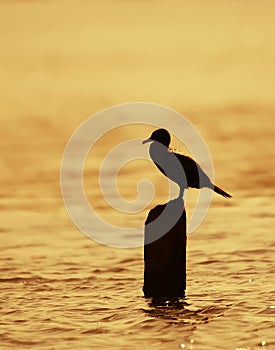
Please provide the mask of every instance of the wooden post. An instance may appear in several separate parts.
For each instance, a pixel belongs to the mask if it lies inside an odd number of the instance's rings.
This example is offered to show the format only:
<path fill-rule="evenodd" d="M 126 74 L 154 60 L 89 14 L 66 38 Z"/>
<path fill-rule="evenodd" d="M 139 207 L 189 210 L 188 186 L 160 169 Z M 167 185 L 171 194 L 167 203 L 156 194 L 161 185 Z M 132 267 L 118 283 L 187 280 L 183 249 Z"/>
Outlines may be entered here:
<path fill-rule="evenodd" d="M 186 214 L 183 201 L 182 199 L 176 199 L 162 205 L 158 205 L 149 212 L 145 225 L 144 260 L 144 281 L 143 290 L 145 297 L 162 298 L 166 298 L 170 300 L 184 296 L 186 287 Z"/>

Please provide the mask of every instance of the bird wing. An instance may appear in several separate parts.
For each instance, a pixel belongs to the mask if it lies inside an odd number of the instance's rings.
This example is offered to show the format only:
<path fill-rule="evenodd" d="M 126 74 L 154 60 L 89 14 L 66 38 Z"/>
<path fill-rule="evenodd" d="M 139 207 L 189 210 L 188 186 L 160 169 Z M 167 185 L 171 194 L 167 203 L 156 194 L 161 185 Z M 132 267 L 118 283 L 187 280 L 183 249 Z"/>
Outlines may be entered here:
<path fill-rule="evenodd" d="M 173 152 L 170 152 L 174 154 L 181 164 L 182 167 L 185 173 L 187 182 L 187 187 L 198 188 L 208 187 L 211 186 L 211 182 L 209 178 L 197 162 L 190 157 L 185 155 Z"/>
<path fill-rule="evenodd" d="M 198 164 L 191 158 L 187 156 L 170 150 L 164 149 L 164 146 L 158 144 L 154 142 L 150 147 L 150 154 L 151 158 L 160 171 L 166 176 L 170 179 L 178 184 L 182 188 L 192 187 L 194 188 L 211 187 L 211 183 L 209 178 Z"/>

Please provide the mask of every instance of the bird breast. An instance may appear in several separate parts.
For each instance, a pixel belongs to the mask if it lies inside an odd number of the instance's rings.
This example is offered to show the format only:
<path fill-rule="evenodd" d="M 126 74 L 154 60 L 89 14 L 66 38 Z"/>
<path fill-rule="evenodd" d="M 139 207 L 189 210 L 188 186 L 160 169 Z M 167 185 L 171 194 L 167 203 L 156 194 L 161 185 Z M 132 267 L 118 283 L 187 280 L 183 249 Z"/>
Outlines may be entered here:
<path fill-rule="evenodd" d="M 170 179 L 178 184 L 182 188 L 187 188 L 187 181 L 185 172 L 183 166 L 178 158 L 175 153 L 168 151 L 167 147 L 166 147 L 161 144 L 157 142 L 153 142 L 150 146 L 149 152 L 152 159 L 155 164 L 162 173 Z"/>

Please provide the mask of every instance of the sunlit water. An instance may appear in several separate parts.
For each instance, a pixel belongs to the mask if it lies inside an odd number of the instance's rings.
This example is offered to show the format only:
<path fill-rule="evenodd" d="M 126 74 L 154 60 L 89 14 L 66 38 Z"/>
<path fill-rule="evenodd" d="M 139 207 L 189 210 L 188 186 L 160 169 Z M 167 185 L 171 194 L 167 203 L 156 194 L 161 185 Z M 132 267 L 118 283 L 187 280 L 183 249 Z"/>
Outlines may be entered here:
<path fill-rule="evenodd" d="M 275 349 L 275 295 L 274 291 L 275 251 L 274 229 L 275 225 L 274 129 L 274 8 L 271 2 L 228 2 L 175 2 L 179 8 L 168 3 L 163 8 L 156 2 L 87 2 L 61 1 L 2 1 L 0 15 L 5 34 L 1 46 L 1 78 L 3 85 L 1 96 L 1 132 L 0 291 L 0 349 L 69 350 L 73 349 L 152 350 L 192 349 L 197 350 L 236 350 Z M 66 142 L 80 122 L 93 112 L 116 103 L 142 100 L 175 106 L 201 131 L 213 157 L 217 184 L 235 197 L 229 201 L 215 195 L 206 219 L 196 231 L 188 236 L 187 257 L 187 297 L 178 305 L 168 307 L 154 306 L 143 297 L 143 248 L 117 249 L 98 244 L 87 238 L 71 222 L 62 203 L 59 184 L 60 161 Z M 154 179 L 156 187 L 153 203 L 138 215 L 125 216 L 119 221 L 131 227 L 143 224 L 148 210 L 155 205 L 167 201 L 162 174 L 148 164 L 126 169 L 121 175 L 120 188 L 129 201 L 136 198 L 136 180 L 146 178 Z M 94 165 L 99 166 L 101 158 L 123 137 L 117 135 L 101 144 L 97 154 L 90 154 L 85 174 L 87 195 L 101 217 L 115 222 L 117 218 L 100 196 Z M 145 127 L 141 130 L 128 130 L 128 136 L 147 138 L 151 131 Z M 192 211 L 192 195 L 186 203 L 188 217 Z"/>
<path fill-rule="evenodd" d="M 18 347 L 22 349 L 142 349 L 246 349 L 275 348 L 274 325 L 275 304 L 274 291 L 274 253 L 275 247 L 273 231 L 275 217 L 271 203 L 274 190 L 267 165 L 272 154 L 268 147 L 271 138 L 267 131 L 264 140 L 260 140 L 266 151 L 262 157 L 249 157 L 255 151 L 240 147 L 243 141 L 243 135 L 235 131 L 235 138 L 223 147 L 223 154 L 218 153 L 216 159 L 216 172 L 225 172 L 221 177 L 226 189 L 235 196 L 231 201 L 215 196 L 207 218 L 197 231 L 188 236 L 187 279 L 186 298 L 181 305 L 170 307 L 151 306 L 151 301 L 144 298 L 141 290 L 143 282 L 143 248 L 129 249 L 116 249 L 100 245 L 87 238 L 71 224 L 63 207 L 55 177 L 58 173 L 58 167 L 44 173 L 44 187 L 26 178 L 23 184 L 11 186 L 15 193 L 3 190 L 2 199 L 1 260 L 1 348 Z M 261 169 L 265 181 L 271 183 L 268 189 L 264 183 L 260 186 L 262 175 L 239 170 L 245 158 L 247 169 Z M 235 151 L 237 163 L 230 163 L 232 155 L 224 151 L 227 146 Z M 214 132 L 208 131 L 214 146 L 219 144 L 221 136 L 216 137 Z M 48 186 L 53 190 L 48 196 L 44 193 Z M 47 151 L 40 142 L 40 154 Z M 33 146 L 29 153 L 35 155 L 37 149 Z M 37 187 L 43 194 L 42 198 L 38 196 Z M 156 177 L 161 174 L 152 168 Z"/>

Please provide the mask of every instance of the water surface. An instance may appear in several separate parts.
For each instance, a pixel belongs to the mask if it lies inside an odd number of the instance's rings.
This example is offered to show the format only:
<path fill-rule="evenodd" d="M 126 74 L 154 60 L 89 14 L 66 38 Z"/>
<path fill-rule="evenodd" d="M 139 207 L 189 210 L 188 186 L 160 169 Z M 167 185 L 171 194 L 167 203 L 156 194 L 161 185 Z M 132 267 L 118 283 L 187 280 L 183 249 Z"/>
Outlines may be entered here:
<path fill-rule="evenodd" d="M 274 323 L 275 305 L 274 280 L 275 245 L 273 229 L 275 225 L 274 202 L 275 189 L 274 166 L 274 39 L 273 2 L 250 1 L 249 9 L 245 2 L 192 2 L 159 5 L 154 2 L 79 2 L 48 1 L 34 2 L 3 1 L 0 5 L 1 22 L 6 34 L 1 49 L 1 73 L 3 86 L 1 94 L 1 213 L 0 236 L 1 242 L 0 273 L 1 318 L 0 339 L 1 349 L 148 349 L 156 350 L 167 349 L 228 350 L 275 349 Z M 168 307 L 153 305 L 142 296 L 143 272 L 143 247 L 132 249 L 116 249 L 97 244 L 80 233 L 69 219 L 61 198 L 59 184 L 60 163 L 65 144 L 77 126 L 94 112 L 112 105 L 128 101 L 147 101 L 160 103 L 179 110 L 198 128 L 206 141 L 213 157 L 217 183 L 235 197 L 230 201 L 215 195 L 205 221 L 188 239 L 186 299 L 179 305 Z M 137 197 L 135 185 L 138 179 L 147 177 L 154 181 L 156 190 L 154 199 L 147 209 L 136 215 L 120 217 L 106 205 L 98 189 L 97 174 L 102 158 L 117 143 L 124 139 L 125 133 L 115 133 L 88 156 L 85 177 L 87 195 L 101 217 L 130 227 L 144 223 L 148 209 L 167 200 L 166 181 L 156 169 L 148 163 L 124 168 L 119 184 L 122 194 L 129 200 Z M 144 128 L 127 129 L 127 137 L 148 137 L 151 131 Z M 186 204 L 187 214 L 191 214 L 196 192 L 192 191 Z M 174 147 L 181 147 L 174 139 Z"/>

